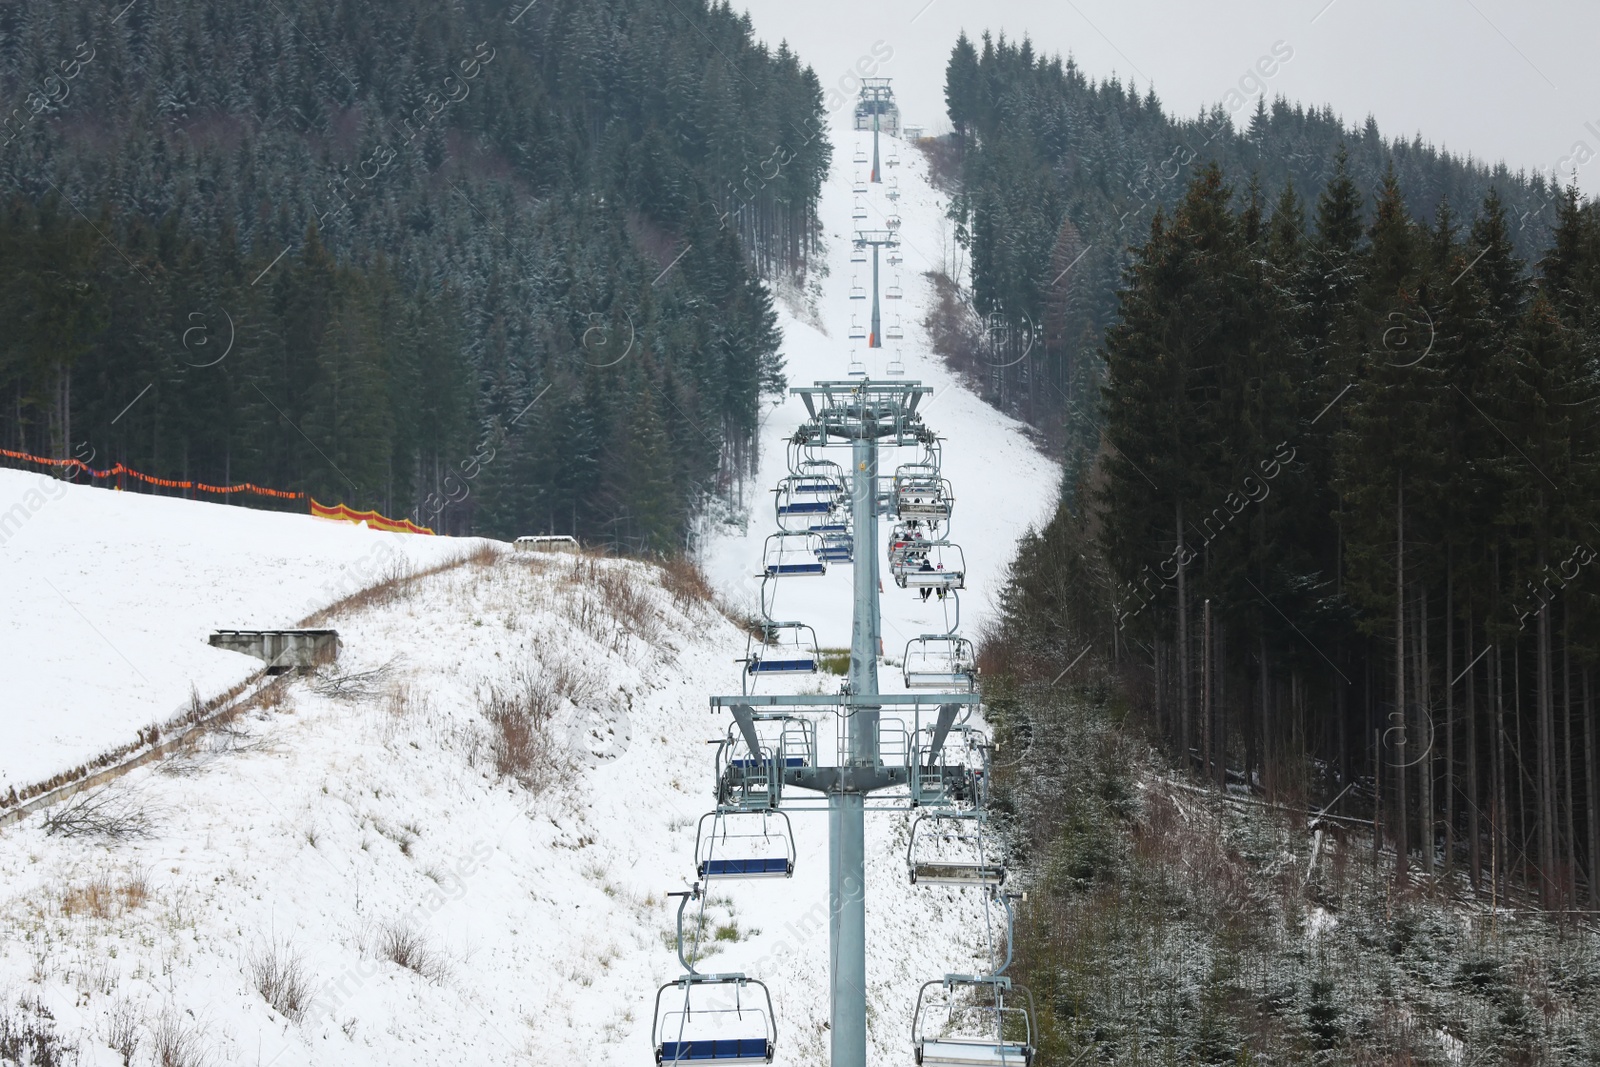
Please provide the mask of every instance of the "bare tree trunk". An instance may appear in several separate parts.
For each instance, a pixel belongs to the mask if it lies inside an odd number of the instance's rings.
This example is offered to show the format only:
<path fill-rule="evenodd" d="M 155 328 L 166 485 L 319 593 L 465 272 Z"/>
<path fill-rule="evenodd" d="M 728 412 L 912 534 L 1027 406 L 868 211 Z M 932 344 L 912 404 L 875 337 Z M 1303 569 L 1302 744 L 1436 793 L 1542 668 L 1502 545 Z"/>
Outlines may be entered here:
<path fill-rule="evenodd" d="M 1177 578 L 1178 611 L 1177 630 L 1178 656 L 1179 737 L 1181 758 L 1185 768 L 1190 764 L 1190 689 L 1189 646 L 1187 624 L 1187 601 L 1183 510 L 1181 501 L 1176 504 L 1175 515 L 1178 571 Z"/>
<path fill-rule="evenodd" d="M 1424 872 L 1430 876 L 1434 873 L 1435 823 L 1435 812 L 1433 800 L 1433 784 L 1435 735 L 1429 688 L 1428 631 L 1428 602 L 1425 584 L 1418 582 L 1418 616 L 1414 625 L 1416 641 L 1416 688 L 1417 714 L 1428 722 L 1426 735 L 1418 741 L 1426 746 L 1418 763 L 1419 781 L 1419 824 Z"/>
<path fill-rule="evenodd" d="M 1455 759 L 1456 725 L 1454 715 L 1454 661 L 1453 563 L 1447 548 L 1446 607 L 1444 621 L 1446 628 L 1444 680 L 1445 684 L 1445 739 L 1446 743 L 1445 766 L 1445 866 L 1447 874 L 1453 870 L 1455 854 Z"/>
<path fill-rule="evenodd" d="M 1503 665 L 1500 647 L 1497 642 L 1494 649 L 1493 678 L 1494 736 L 1494 777 L 1496 790 L 1494 822 L 1495 851 L 1498 858 L 1497 869 L 1491 873 L 1500 894 L 1503 898 L 1508 882 L 1506 875 L 1507 846 L 1509 842 L 1506 771 L 1506 740 L 1504 728 Z"/>
<path fill-rule="evenodd" d="M 1213 773 L 1215 750 L 1213 723 L 1212 690 L 1213 681 L 1212 673 L 1211 602 L 1209 598 L 1203 602 L 1202 626 L 1202 675 L 1200 748 L 1202 769 L 1208 776 Z"/>
<path fill-rule="evenodd" d="M 1395 767 L 1396 777 L 1396 845 L 1397 855 L 1396 878 L 1404 878 L 1408 871 L 1409 850 L 1408 831 L 1409 816 L 1407 799 L 1406 664 L 1404 622 L 1405 585 L 1404 580 L 1404 512 L 1402 479 L 1397 488 L 1397 531 L 1395 633 L 1394 663 L 1395 667 L 1394 709 L 1391 718 L 1397 732 Z"/>
<path fill-rule="evenodd" d="M 1587 772 L 1586 777 L 1586 788 L 1588 823 L 1588 899 L 1591 907 L 1600 907 L 1600 792 L 1597 788 L 1597 779 L 1600 775 L 1600 764 L 1597 760 L 1594 713 L 1591 696 L 1589 667 L 1585 666 L 1582 673 L 1583 709 Z"/>
<path fill-rule="evenodd" d="M 1576 907 L 1577 848 L 1576 839 L 1573 761 L 1571 665 L 1570 648 L 1570 598 L 1563 600 L 1562 701 L 1562 717 L 1564 754 L 1561 763 L 1563 778 L 1563 832 L 1565 836 L 1565 876 L 1563 880 L 1563 895 L 1568 907 Z"/>
<path fill-rule="evenodd" d="M 1547 604 L 1538 614 L 1536 661 L 1539 796 L 1537 802 L 1539 823 L 1540 897 L 1546 910 L 1559 906 L 1559 866 L 1556 812 L 1556 770 L 1555 766 L 1549 611 Z M 1542 567 L 1544 560 L 1541 550 L 1539 561 Z"/>
<path fill-rule="evenodd" d="M 1275 792 L 1271 776 L 1273 753 L 1271 737 L 1270 695 L 1272 690 L 1272 679 L 1264 624 L 1259 638 L 1261 664 L 1260 697 L 1261 777 L 1263 792 L 1271 800 Z"/>
<path fill-rule="evenodd" d="M 1475 664 L 1470 661 L 1466 671 L 1466 763 L 1467 827 L 1469 842 L 1469 877 L 1474 888 L 1480 888 L 1482 874 L 1482 850 L 1480 817 L 1482 797 L 1479 780 L 1479 744 L 1477 734 Z M 1473 635 L 1471 602 L 1469 598 L 1465 623 L 1465 632 L 1470 639 Z M 1474 641 L 1469 640 L 1464 654 L 1471 655 Z"/>
<path fill-rule="evenodd" d="M 1225 695 L 1225 651 L 1224 646 L 1225 630 L 1224 625 L 1220 620 L 1215 623 L 1213 666 L 1215 678 L 1215 698 L 1216 718 L 1215 733 L 1217 756 L 1217 781 L 1220 788 L 1226 789 L 1226 773 L 1228 734 Z"/>

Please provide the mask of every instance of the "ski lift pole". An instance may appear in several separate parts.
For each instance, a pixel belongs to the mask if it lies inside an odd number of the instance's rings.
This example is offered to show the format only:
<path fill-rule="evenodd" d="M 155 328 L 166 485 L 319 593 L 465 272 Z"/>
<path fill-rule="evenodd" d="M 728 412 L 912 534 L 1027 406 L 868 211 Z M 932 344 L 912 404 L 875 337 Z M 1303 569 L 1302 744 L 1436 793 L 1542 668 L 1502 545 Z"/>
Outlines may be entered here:
<path fill-rule="evenodd" d="M 831 1067 L 866 1067 L 864 820 L 864 793 L 841 790 L 830 795 L 830 824 L 831 1006 Z M 852 511 L 854 546 L 854 602 L 849 687 L 855 697 L 878 694 L 877 668 L 879 621 L 877 533 L 877 440 L 869 424 L 867 395 L 860 394 L 860 427 L 852 447 Z M 857 707 L 843 719 L 848 764 L 876 768 L 878 761 L 878 710 Z"/>

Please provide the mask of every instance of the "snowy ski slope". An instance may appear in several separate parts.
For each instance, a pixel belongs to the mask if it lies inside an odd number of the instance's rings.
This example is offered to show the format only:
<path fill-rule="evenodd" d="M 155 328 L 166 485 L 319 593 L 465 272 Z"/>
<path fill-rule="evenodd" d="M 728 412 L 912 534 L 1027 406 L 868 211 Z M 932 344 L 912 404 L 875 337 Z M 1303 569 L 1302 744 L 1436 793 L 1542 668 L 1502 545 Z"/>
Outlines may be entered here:
<path fill-rule="evenodd" d="M 852 347 L 860 353 L 870 378 L 889 380 L 885 370 L 896 345 L 902 351 L 906 380 L 919 380 L 936 391 L 921 407 L 927 425 L 943 437 L 943 471 L 952 483 L 956 502 L 948 537 L 964 548 L 968 589 L 961 597 L 961 630 L 974 636 L 988 612 L 1021 533 L 1046 521 L 1055 504 L 1060 469 L 1032 444 L 1021 423 L 999 413 L 965 388 L 930 350 L 922 322 L 934 300 L 928 270 L 952 271 L 958 259 L 945 215 L 948 200 L 928 183 L 926 161 L 919 150 L 885 134 L 882 145 L 898 155 L 899 166 L 882 170 L 885 181 L 860 198 L 852 192 L 852 179 L 870 168 L 851 162 L 858 142 L 870 152 L 870 135 L 853 132 L 847 107 L 834 117 L 834 167 L 824 187 L 819 210 L 828 245 L 827 272 L 816 307 L 822 329 L 780 308 L 787 378 L 791 387 L 847 378 Z M 707 573 L 736 607 L 757 615 L 762 543 L 776 527 L 770 488 L 786 473 L 785 442 L 805 416 L 803 403 L 792 397 L 763 414 L 760 447 L 761 467 L 747 500 L 749 520 L 744 529 L 723 525 L 710 529 L 702 552 Z M 852 313 L 868 322 L 869 303 L 847 299 L 853 274 L 870 290 L 870 262 L 863 267 L 848 262 L 855 228 L 884 228 L 884 217 L 898 205 L 903 262 L 898 271 L 883 264 L 881 282 L 886 285 L 899 273 L 905 297 L 882 303 L 885 324 L 899 316 L 906 338 L 875 351 L 847 338 Z M 780 587 L 774 617 L 810 623 L 823 647 L 849 647 L 851 568 L 839 565 L 822 579 L 795 580 Z M 898 660 L 909 638 L 949 629 L 945 608 L 887 583 L 881 604 L 885 655 Z M 880 452 L 880 474 L 892 474 L 896 464 L 916 460 L 919 449 L 887 449 Z M 901 195 L 897 205 L 886 197 L 888 182 L 897 179 Z M 858 222 L 850 217 L 857 201 L 866 204 L 868 219 Z M 831 457 L 849 467 L 848 448 L 837 448 Z M 888 524 L 880 524 L 883 548 L 887 546 Z"/>
<path fill-rule="evenodd" d="M 299 515 L 70 485 L 39 474 L 0 468 L 0 605 L 7 605 L 4 640 L 0 640 L 0 728 L 8 739 L 0 748 L 0 793 L 42 780 L 128 741 L 143 727 L 170 719 L 188 705 L 193 690 L 204 699 L 220 694 L 260 669 L 261 662 L 239 653 L 210 648 L 206 636 L 217 628 L 283 627 L 400 569 L 422 569 L 472 550 L 480 540 L 391 533 Z"/>

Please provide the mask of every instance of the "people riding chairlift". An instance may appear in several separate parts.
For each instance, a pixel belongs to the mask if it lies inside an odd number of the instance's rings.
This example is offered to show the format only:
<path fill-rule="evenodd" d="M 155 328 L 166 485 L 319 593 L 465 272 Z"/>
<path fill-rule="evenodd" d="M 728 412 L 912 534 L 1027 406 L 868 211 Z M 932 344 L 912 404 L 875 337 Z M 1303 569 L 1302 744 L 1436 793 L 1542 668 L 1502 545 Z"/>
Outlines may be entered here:
<path fill-rule="evenodd" d="M 925 555 L 924 555 L 918 568 L 919 572 L 933 572 L 935 568 Z M 929 599 L 929 595 L 933 591 L 931 587 L 925 586 L 921 590 L 921 599 L 925 602 Z M 941 589 L 939 598 L 943 599 L 943 592 Z"/>
<path fill-rule="evenodd" d="M 946 587 L 942 585 L 937 590 L 938 600 L 943 601 L 946 599 L 947 591 Z M 942 562 L 937 565 L 937 571 L 942 571 L 945 569 Z"/>

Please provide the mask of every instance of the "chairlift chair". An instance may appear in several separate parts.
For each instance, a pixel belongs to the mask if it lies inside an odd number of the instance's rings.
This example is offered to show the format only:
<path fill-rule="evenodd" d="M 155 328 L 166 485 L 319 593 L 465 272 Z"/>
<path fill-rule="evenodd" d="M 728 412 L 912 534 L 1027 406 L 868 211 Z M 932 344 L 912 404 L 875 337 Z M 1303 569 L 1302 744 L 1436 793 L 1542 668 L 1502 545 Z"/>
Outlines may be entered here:
<path fill-rule="evenodd" d="M 1031 994 L 1002 975 L 981 976 L 947 975 L 944 979 L 927 982 L 919 993 L 912 1023 L 912 1037 L 915 1059 L 919 1067 L 1031 1067 L 1035 1055 L 1034 1008 Z"/>
<path fill-rule="evenodd" d="M 904 363 L 902 359 L 900 350 L 897 347 L 886 364 L 885 369 L 885 374 L 891 376 L 903 376 L 906 372 Z"/>
<path fill-rule="evenodd" d="M 893 482 L 891 507 L 901 519 L 914 518 L 935 521 L 949 519 L 953 505 L 953 493 L 948 480 L 941 477 L 937 466 L 929 463 L 907 463 L 897 468 Z"/>
<path fill-rule="evenodd" d="M 729 878 L 758 878 L 791 877 L 794 871 L 796 854 L 791 825 L 786 814 L 775 810 L 747 811 L 720 808 L 701 817 L 697 832 L 695 857 L 697 878 L 707 881 Z M 712 820 L 709 833 L 706 820 Z"/>
<path fill-rule="evenodd" d="M 934 541 L 917 539 L 899 551 L 898 558 L 891 545 L 890 571 L 896 583 L 900 588 L 946 590 L 964 589 L 964 555 L 958 544 L 945 540 Z"/>
<path fill-rule="evenodd" d="M 907 689 L 929 689 L 970 691 L 975 682 L 978 671 L 974 646 L 970 640 L 955 634 L 926 634 L 908 641 L 902 663 L 903 680 Z"/>
<path fill-rule="evenodd" d="M 902 299 L 903 291 L 898 281 L 886 285 L 883 292 L 883 296 L 885 300 L 898 300 Z"/>
<path fill-rule="evenodd" d="M 853 264 L 864 264 L 869 260 L 864 246 L 854 246 L 850 254 L 850 262 Z"/>
<path fill-rule="evenodd" d="M 891 340 L 902 340 L 904 337 L 904 332 L 901 324 L 899 315 L 897 314 L 893 322 L 885 326 L 884 331 L 885 338 Z"/>
<path fill-rule="evenodd" d="M 844 493 L 844 486 L 838 481 L 801 475 L 791 475 L 780 479 L 774 493 L 776 518 L 781 528 L 791 530 L 808 528 L 811 523 L 828 514 Z"/>
<path fill-rule="evenodd" d="M 887 254 L 887 263 L 892 267 L 899 267 L 903 262 L 903 257 L 898 251 L 892 250 Z"/>
<path fill-rule="evenodd" d="M 900 197 L 900 191 L 898 185 L 898 177 L 891 179 L 888 184 L 887 195 L 891 201 L 897 201 Z"/>
<path fill-rule="evenodd" d="M 720 810 L 759 811 L 776 809 L 781 801 L 784 771 L 815 765 L 817 752 L 815 723 L 793 714 L 755 712 L 754 717 L 759 753 L 752 753 L 747 739 L 737 723 L 730 724 L 727 735 L 718 745 L 715 756 L 715 795 Z"/>
<path fill-rule="evenodd" d="M 892 231 L 897 230 L 901 227 L 902 221 L 897 212 L 885 217 L 885 228 Z"/>
<path fill-rule="evenodd" d="M 864 301 L 867 296 L 867 291 L 856 276 L 852 276 L 848 294 L 849 300 L 859 300 Z"/>
<path fill-rule="evenodd" d="M 866 328 L 864 324 L 859 323 L 856 316 L 852 315 L 851 321 L 849 326 L 848 337 L 852 340 L 866 340 Z"/>
<path fill-rule="evenodd" d="M 868 212 L 865 204 L 858 200 L 853 207 L 851 218 L 856 221 L 864 220 L 868 218 Z"/>
<path fill-rule="evenodd" d="M 852 190 L 855 195 L 865 195 L 868 191 L 868 183 L 858 171 L 854 176 L 852 184 Z"/>
<path fill-rule="evenodd" d="M 753 633 L 747 641 L 746 674 L 776 674 L 816 673 L 818 669 L 817 645 L 813 627 L 799 622 L 765 621 L 759 640 Z"/>
<path fill-rule="evenodd" d="M 816 558 L 815 550 L 820 542 L 820 536 L 807 530 L 782 530 L 768 536 L 765 542 L 763 557 L 763 577 L 770 578 L 797 576 L 820 576 L 826 573 L 826 563 Z"/>
<path fill-rule="evenodd" d="M 765 984 L 741 974 L 700 974 L 692 972 L 658 989 L 652 1035 L 656 1063 L 662 1067 L 694 1063 L 739 1064 L 772 1063 L 776 1044 L 776 1026 L 770 994 Z M 673 999 L 663 1006 L 663 996 L 670 990 L 675 991 Z M 730 989 L 732 1005 L 727 1007 L 726 993 Z M 750 995 L 758 989 L 759 999 Z"/>
<path fill-rule="evenodd" d="M 853 162 L 859 164 L 864 164 L 869 162 L 869 157 L 863 145 L 857 144 L 854 150 L 853 158 Z"/>
<path fill-rule="evenodd" d="M 866 375 L 866 367 L 858 353 L 853 350 L 850 354 L 850 361 L 847 368 L 847 375 L 850 377 L 860 377 L 864 378 Z"/>
<path fill-rule="evenodd" d="M 907 850 L 908 873 L 911 884 L 998 887 L 1005 881 L 1006 869 L 998 859 L 987 854 L 983 832 L 983 821 L 978 811 L 951 812 L 938 811 L 919 815 L 913 822 Z"/>

